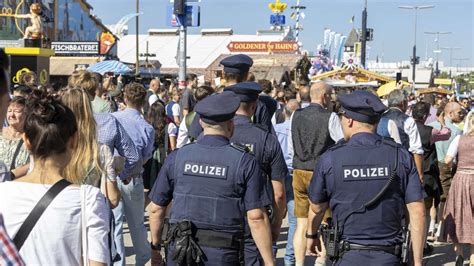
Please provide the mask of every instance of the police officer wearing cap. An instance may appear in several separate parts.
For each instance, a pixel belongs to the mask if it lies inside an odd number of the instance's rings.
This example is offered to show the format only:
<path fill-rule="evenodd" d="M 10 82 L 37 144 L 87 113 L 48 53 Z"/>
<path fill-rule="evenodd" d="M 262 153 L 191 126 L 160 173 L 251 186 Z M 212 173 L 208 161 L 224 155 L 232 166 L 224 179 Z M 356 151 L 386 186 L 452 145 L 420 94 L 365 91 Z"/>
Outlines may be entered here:
<path fill-rule="evenodd" d="M 225 86 L 231 86 L 238 83 L 246 81 L 248 77 L 249 71 L 253 64 L 252 58 L 246 55 L 242 54 L 238 54 L 225 57 L 220 63 L 223 67 Z M 272 132 L 274 131 L 271 121 L 271 117 L 264 102 L 258 99 L 257 104 L 256 112 L 253 114 L 254 118 L 254 123 L 258 124 L 263 125 Z M 202 132 L 202 128 L 199 124 L 199 118 L 196 116 L 192 123 L 188 132 L 188 136 L 192 139 L 197 139 Z"/>
<path fill-rule="evenodd" d="M 225 88 L 224 92 L 230 91 L 236 93 L 240 100 L 240 105 L 234 118 L 235 127 L 231 142 L 245 145 L 255 156 L 262 170 L 262 180 L 267 182 L 267 192 L 274 201 L 273 208 L 272 231 L 273 242 L 276 242 L 280 233 L 281 223 L 286 211 L 285 186 L 285 179 L 288 174 L 287 168 L 281 148 L 277 138 L 262 126 L 251 123 L 251 118 L 255 111 L 257 104 L 258 95 L 262 90 L 261 85 L 255 82 L 242 82 Z M 261 259 L 253 242 L 258 236 L 247 234 L 245 249 L 245 259 L 246 265 L 258 265 L 262 263 Z"/>
<path fill-rule="evenodd" d="M 161 244 L 169 243 L 167 261 L 168 265 L 243 265 L 243 249 L 244 219 L 246 216 L 251 232 L 256 238 L 256 243 L 266 264 L 274 265 L 271 244 L 271 235 L 269 219 L 264 207 L 272 203 L 264 191 L 264 181 L 261 177 L 260 168 L 256 159 L 242 147 L 233 145 L 229 141 L 234 131 L 234 124 L 232 119 L 240 105 L 240 100 L 232 91 L 207 97 L 196 105 L 195 111 L 200 114 L 200 122 L 204 130 L 204 136 L 196 142 L 185 146 L 168 155 L 150 195 L 151 202 L 150 211 L 150 223 L 152 254 L 152 264 L 159 264 Z M 164 222 L 167 208 L 172 201 L 168 223 Z"/>
<path fill-rule="evenodd" d="M 425 214 L 423 198 L 423 188 L 414 162 L 408 151 L 389 139 L 384 138 L 376 134 L 377 124 L 385 108 L 378 97 L 366 91 L 358 91 L 351 94 L 340 95 L 341 110 L 340 115 L 344 138 L 322 155 L 315 168 L 309 190 L 312 214 L 308 224 L 307 235 L 307 252 L 311 255 L 320 255 L 317 233 L 326 209 L 331 208 L 333 223 L 338 228 L 335 240 L 339 253 L 334 259 L 335 265 L 400 265 L 403 239 L 403 229 L 406 207 L 409 215 L 414 264 L 421 266 L 425 225 Z M 325 242 L 329 243 L 328 234 L 322 232 Z"/>

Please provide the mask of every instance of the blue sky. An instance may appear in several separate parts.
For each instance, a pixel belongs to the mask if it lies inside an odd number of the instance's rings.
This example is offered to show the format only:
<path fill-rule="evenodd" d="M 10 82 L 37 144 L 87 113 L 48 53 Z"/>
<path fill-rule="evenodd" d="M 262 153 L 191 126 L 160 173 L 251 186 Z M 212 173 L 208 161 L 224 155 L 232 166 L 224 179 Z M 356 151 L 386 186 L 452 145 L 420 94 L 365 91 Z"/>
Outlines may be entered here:
<path fill-rule="evenodd" d="M 453 53 L 453 58 L 467 58 L 471 60 L 462 62 L 463 66 L 469 65 L 474 66 L 474 0 L 368 0 L 368 27 L 374 28 L 374 41 L 369 43 L 371 47 L 370 59 L 375 59 L 376 55 L 383 58 L 385 62 L 403 60 L 407 60 L 411 54 L 413 44 L 414 26 L 414 11 L 397 9 L 398 5 L 419 5 L 434 4 L 436 8 L 419 11 L 417 41 L 418 55 L 424 60 L 427 51 L 428 57 L 434 57 L 432 51 L 435 47 L 435 36 L 423 34 L 427 31 L 452 31 L 451 35 L 441 35 L 440 40 L 440 46 L 457 46 L 463 49 Z M 199 4 L 201 8 L 201 27 L 189 29 L 191 33 L 196 32 L 203 28 L 233 28 L 235 34 L 255 34 L 256 30 L 269 28 L 269 17 L 271 12 L 266 5 L 273 1 L 267 0 L 203 0 Z M 347 35 L 353 26 L 349 23 L 350 17 L 355 16 L 355 27 L 359 28 L 361 23 L 361 13 L 363 8 L 364 0 L 299 0 L 308 8 L 304 11 L 307 17 L 303 20 L 304 29 L 300 34 L 305 49 L 314 51 L 316 47 L 323 39 L 323 29 L 328 28 Z M 94 8 L 93 13 L 99 16 L 105 24 L 115 24 L 122 16 L 135 12 L 135 0 L 87 0 Z M 150 28 L 166 28 L 166 10 L 169 0 L 140 0 L 141 11 L 145 13 L 140 17 L 140 32 L 145 33 Z M 449 64 L 449 52 L 444 51 L 439 59 Z M 287 23 L 295 23 L 289 18 L 292 11 L 289 7 L 285 12 Z M 281 0 L 290 6 L 296 4 L 296 0 Z M 134 33 L 135 25 L 133 21 L 129 23 L 130 33 Z M 457 65 L 459 61 L 453 60 L 453 65 Z"/>

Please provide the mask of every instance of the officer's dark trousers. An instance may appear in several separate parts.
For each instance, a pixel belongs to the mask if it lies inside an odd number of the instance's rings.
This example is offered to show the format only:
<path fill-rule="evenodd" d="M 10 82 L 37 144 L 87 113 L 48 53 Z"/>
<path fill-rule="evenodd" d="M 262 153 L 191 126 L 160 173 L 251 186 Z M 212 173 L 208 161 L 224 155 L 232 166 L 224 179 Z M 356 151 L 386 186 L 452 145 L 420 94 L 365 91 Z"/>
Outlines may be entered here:
<path fill-rule="evenodd" d="M 237 250 L 228 249 L 212 248 L 201 246 L 202 251 L 204 252 L 205 256 L 204 262 L 199 264 L 195 264 L 195 265 L 218 266 L 239 266 L 239 255 Z M 179 265 L 172 260 L 172 248 L 169 248 L 168 257 L 168 261 L 166 265 L 172 266 Z"/>
<path fill-rule="evenodd" d="M 250 237 L 245 239 L 244 253 L 245 265 L 250 265 L 255 266 L 264 265 L 263 260 L 258 250 L 254 240 Z"/>
<path fill-rule="evenodd" d="M 384 252 L 380 251 L 358 250 L 353 250 L 344 253 L 342 258 L 337 261 L 335 265 L 342 266 L 400 266 L 401 264 L 399 258 L 391 254 Z"/>

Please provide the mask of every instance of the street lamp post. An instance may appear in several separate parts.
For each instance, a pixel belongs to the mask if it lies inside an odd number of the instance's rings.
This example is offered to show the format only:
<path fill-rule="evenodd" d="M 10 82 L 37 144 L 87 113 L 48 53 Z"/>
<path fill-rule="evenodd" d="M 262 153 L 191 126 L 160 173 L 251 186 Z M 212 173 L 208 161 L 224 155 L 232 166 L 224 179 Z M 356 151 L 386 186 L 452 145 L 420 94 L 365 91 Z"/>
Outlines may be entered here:
<path fill-rule="evenodd" d="M 441 52 L 439 43 L 440 34 L 450 34 L 453 32 L 441 31 L 438 31 L 434 32 L 425 32 L 425 34 L 436 35 L 436 39 L 435 40 L 437 48 L 436 49 L 436 59 L 435 72 L 435 76 L 438 77 L 439 73 L 439 53 Z"/>
<path fill-rule="evenodd" d="M 416 46 L 417 26 L 417 22 L 418 10 L 428 9 L 436 7 L 433 5 L 424 5 L 422 6 L 399 6 L 400 9 L 406 9 L 413 10 L 415 11 L 414 30 L 414 44 L 413 49 L 412 68 L 412 76 L 413 88 L 415 88 L 416 82 L 416 64 L 418 63 L 418 59 L 416 55 Z"/>
<path fill-rule="evenodd" d="M 471 59 L 469 58 L 453 58 L 453 60 L 459 61 L 458 67 L 456 72 L 459 72 L 459 67 L 461 71 L 462 73 L 462 69 L 463 65 L 462 62 L 464 61 L 468 61 Z"/>
<path fill-rule="evenodd" d="M 450 54 L 450 62 L 449 67 L 450 65 L 449 77 L 452 78 L 452 67 L 453 67 L 452 63 L 453 57 L 452 59 L 453 51 L 455 50 L 459 50 L 463 48 L 460 47 L 441 47 L 442 50 L 449 50 Z"/>

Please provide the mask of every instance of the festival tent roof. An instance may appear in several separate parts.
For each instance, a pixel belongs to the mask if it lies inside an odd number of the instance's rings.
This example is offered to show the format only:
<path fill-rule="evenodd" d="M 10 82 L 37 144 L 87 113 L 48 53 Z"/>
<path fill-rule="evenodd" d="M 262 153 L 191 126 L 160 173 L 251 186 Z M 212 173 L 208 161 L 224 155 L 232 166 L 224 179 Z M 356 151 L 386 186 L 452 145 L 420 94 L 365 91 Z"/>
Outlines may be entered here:
<path fill-rule="evenodd" d="M 267 41 L 281 41 L 282 36 L 264 35 L 266 36 L 233 34 L 231 35 L 218 35 L 196 34 L 187 34 L 187 56 L 189 57 L 187 64 L 187 68 L 206 68 L 213 63 L 221 54 L 232 54 L 227 47 L 230 42 L 235 41 L 244 42 Z M 149 53 L 154 54 L 148 58 L 151 60 L 159 60 L 162 65 L 162 69 L 179 68 L 176 59 L 179 35 L 172 34 L 146 35 L 143 34 L 139 35 L 140 48 L 139 49 L 140 53 L 145 53 L 147 42 L 149 47 Z M 118 56 L 121 61 L 131 63 L 135 62 L 135 50 L 136 52 L 135 41 L 136 35 L 128 35 L 121 38 L 118 42 Z M 146 57 L 140 56 L 141 61 Z"/>
<path fill-rule="evenodd" d="M 394 80 L 390 78 L 358 67 L 344 67 L 327 72 L 311 77 L 311 80 L 314 82 L 320 80 L 337 80 L 346 82 L 346 86 L 350 86 L 351 83 L 354 86 L 377 86 L 382 85 L 389 82 Z M 333 85 L 338 87 L 338 82 Z"/>
<path fill-rule="evenodd" d="M 416 91 L 418 92 L 416 93 L 421 94 L 432 93 L 445 94 L 449 94 L 449 95 L 453 94 L 453 91 L 444 88 L 440 88 L 433 87 L 431 88 L 420 89 Z"/>
<path fill-rule="evenodd" d="M 359 41 L 359 36 L 356 30 L 353 28 L 349 34 L 349 35 L 344 46 L 347 47 L 353 47 L 357 41 L 358 43 Z"/>

